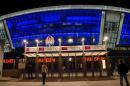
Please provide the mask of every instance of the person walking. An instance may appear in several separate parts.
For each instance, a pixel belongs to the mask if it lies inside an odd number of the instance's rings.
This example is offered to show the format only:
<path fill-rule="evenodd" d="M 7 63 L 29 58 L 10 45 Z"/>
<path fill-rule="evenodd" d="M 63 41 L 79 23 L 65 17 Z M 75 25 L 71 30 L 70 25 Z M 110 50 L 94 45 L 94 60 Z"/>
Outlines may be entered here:
<path fill-rule="evenodd" d="M 42 84 L 45 85 L 46 75 L 48 71 L 48 69 L 46 65 L 44 63 L 41 68 L 42 76 Z"/>
<path fill-rule="evenodd" d="M 120 76 L 120 86 L 123 86 L 123 77 L 125 79 L 127 86 L 129 86 L 129 83 L 127 77 L 128 69 L 129 69 L 127 65 L 124 63 L 122 59 L 121 58 L 120 63 L 118 66 L 118 73 Z"/>

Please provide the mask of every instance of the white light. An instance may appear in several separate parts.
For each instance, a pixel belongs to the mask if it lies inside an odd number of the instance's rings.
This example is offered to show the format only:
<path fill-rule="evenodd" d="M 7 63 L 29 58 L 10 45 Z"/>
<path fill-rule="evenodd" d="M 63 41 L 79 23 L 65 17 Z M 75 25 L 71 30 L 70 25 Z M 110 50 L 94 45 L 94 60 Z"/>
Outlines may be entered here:
<path fill-rule="evenodd" d="M 104 41 L 107 41 L 108 39 L 108 37 L 106 35 L 104 38 Z"/>
<path fill-rule="evenodd" d="M 93 38 L 93 42 L 95 42 L 95 40 L 97 39 Z"/>
<path fill-rule="evenodd" d="M 73 39 L 71 38 L 69 38 L 68 41 L 69 43 L 73 43 Z"/>
<path fill-rule="evenodd" d="M 23 42 L 26 43 L 28 41 L 24 39 Z"/>
<path fill-rule="evenodd" d="M 104 60 L 102 60 L 102 68 L 105 69 L 106 69 L 106 61 Z"/>
<path fill-rule="evenodd" d="M 72 61 L 72 58 L 69 58 L 69 61 Z"/>
<path fill-rule="evenodd" d="M 124 13 L 121 13 L 122 16 L 124 16 Z"/>
<path fill-rule="evenodd" d="M 102 10 L 102 14 L 105 14 L 104 10 L 103 12 Z"/>
<path fill-rule="evenodd" d="M 60 38 L 58 40 L 61 44 L 62 39 Z"/>
<path fill-rule="evenodd" d="M 84 42 L 85 40 L 85 38 L 83 38 L 82 37 L 81 42 Z"/>
<path fill-rule="evenodd" d="M 28 43 L 26 39 L 24 39 L 23 42 L 27 44 Z"/>
<path fill-rule="evenodd" d="M 34 41 L 38 43 L 40 41 L 37 39 Z"/>

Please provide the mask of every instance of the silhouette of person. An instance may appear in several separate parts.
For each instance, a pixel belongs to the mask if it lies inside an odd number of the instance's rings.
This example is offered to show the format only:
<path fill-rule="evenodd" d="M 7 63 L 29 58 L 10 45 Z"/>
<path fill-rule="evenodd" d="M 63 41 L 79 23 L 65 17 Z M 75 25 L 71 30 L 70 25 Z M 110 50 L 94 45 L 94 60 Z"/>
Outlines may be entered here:
<path fill-rule="evenodd" d="M 27 71 L 28 69 L 28 79 L 33 79 L 33 73 L 32 75 L 33 68 L 31 64 L 28 64 Z"/>
<path fill-rule="evenodd" d="M 121 58 L 120 63 L 118 66 L 118 73 L 120 76 L 120 85 L 123 86 L 123 77 L 125 79 L 127 86 L 129 86 L 129 83 L 127 77 L 128 70 L 128 66 L 124 63 L 122 59 Z"/>
<path fill-rule="evenodd" d="M 65 72 L 66 67 L 63 65 L 62 67 L 62 71 Z"/>
<path fill-rule="evenodd" d="M 115 68 L 115 63 L 113 61 L 110 66 L 111 76 L 113 76 Z"/>
<path fill-rule="evenodd" d="M 45 85 L 46 75 L 48 71 L 48 69 L 46 65 L 44 63 L 41 68 L 42 76 L 42 84 Z"/>

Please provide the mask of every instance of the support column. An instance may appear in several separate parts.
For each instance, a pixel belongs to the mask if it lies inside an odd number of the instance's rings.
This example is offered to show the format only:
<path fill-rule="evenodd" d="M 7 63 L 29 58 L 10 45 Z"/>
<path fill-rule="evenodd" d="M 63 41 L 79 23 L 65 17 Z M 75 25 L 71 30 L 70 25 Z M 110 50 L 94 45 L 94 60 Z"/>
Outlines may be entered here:
<path fill-rule="evenodd" d="M 77 63 L 78 65 L 77 61 L 76 52 L 75 54 L 75 59 L 74 57 L 75 67 L 75 76 L 76 78 L 78 76 L 77 71 L 78 73 L 77 68 Z"/>
<path fill-rule="evenodd" d="M 118 46 L 120 38 L 122 29 L 124 19 L 125 15 L 124 13 L 121 13 L 120 19 L 119 30 L 118 32 L 117 43 L 116 43 Z"/>
<path fill-rule="evenodd" d="M 3 51 L 1 47 L 1 44 L 0 47 L 0 78 L 2 78 L 3 70 L 3 59 L 4 55 Z"/>
<path fill-rule="evenodd" d="M 53 62 L 49 63 L 51 64 L 51 78 L 55 77 L 54 76 L 53 71 L 54 71 L 54 67 L 53 64 L 54 66 Z M 54 58 L 52 57 L 51 57 L 52 59 Z"/>
<path fill-rule="evenodd" d="M 94 56 L 92 56 L 92 61 L 91 65 L 92 71 L 92 77 L 94 77 Z"/>
<path fill-rule="evenodd" d="M 102 11 L 102 14 L 100 27 L 100 35 L 99 40 L 99 44 L 102 44 L 103 36 L 104 27 L 105 19 L 105 11 Z"/>
<path fill-rule="evenodd" d="M 63 77 L 62 76 L 62 70 L 61 69 L 62 65 L 62 61 L 61 56 L 62 56 L 60 52 L 58 61 L 59 65 L 59 78 Z"/>
<path fill-rule="evenodd" d="M 86 76 L 86 64 L 85 57 L 85 53 L 83 53 L 83 72 L 85 78 Z"/>
<path fill-rule="evenodd" d="M 61 56 L 62 58 L 61 49 L 62 51 L 61 46 L 62 39 L 59 38 L 58 40 L 59 44 L 59 56 L 58 60 L 59 70 L 59 76 L 61 79 L 62 75 L 62 69 L 61 71 L 62 65 L 62 61 Z"/>
<path fill-rule="evenodd" d="M 105 40 L 106 53 L 106 66 L 107 72 L 107 76 L 110 76 L 110 63 L 108 55 L 107 46 L 107 40 Z"/>

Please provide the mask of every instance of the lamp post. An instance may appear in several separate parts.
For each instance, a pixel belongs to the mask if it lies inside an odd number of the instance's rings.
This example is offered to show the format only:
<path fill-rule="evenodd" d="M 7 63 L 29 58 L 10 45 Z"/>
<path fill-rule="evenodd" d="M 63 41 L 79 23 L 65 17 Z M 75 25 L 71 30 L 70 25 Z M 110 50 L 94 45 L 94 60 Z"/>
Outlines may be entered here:
<path fill-rule="evenodd" d="M 82 45 L 83 53 L 84 55 L 84 44 L 85 38 L 83 38 L 81 39 Z"/>
<path fill-rule="evenodd" d="M 82 38 L 81 40 L 82 44 L 82 48 L 83 56 L 83 66 L 84 74 L 83 72 L 85 78 L 86 76 L 86 66 L 85 68 L 86 65 L 85 58 L 84 45 L 85 38 Z"/>
<path fill-rule="evenodd" d="M 39 45 L 40 41 L 37 39 L 35 40 L 36 44 L 36 49 L 37 47 L 36 51 L 37 49 L 36 54 L 36 58 L 35 62 L 36 60 L 35 64 L 35 68 L 36 74 L 35 75 L 37 76 L 35 76 L 37 80 L 39 76 L 38 71 L 38 65 L 39 67 L 38 62 L 38 57 L 39 49 Z"/>
<path fill-rule="evenodd" d="M 24 45 L 24 52 L 26 55 L 26 49 L 28 42 L 25 38 L 23 41 Z M 24 54 L 24 56 L 25 56 L 25 55 Z"/>
<path fill-rule="evenodd" d="M 28 42 L 25 38 L 23 41 L 24 45 L 24 59 L 27 60 L 26 55 L 25 56 L 26 52 L 26 49 Z"/>
<path fill-rule="evenodd" d="M 26 52 L 26 49 L 28 42 L 25 38 L 23 41 L 24 45 L 24 57 L 23 61 L 26 67 L 27 63 Z M 22 68 L 23 78 L 26 78 L 26 75 L 25 70 L 26 72 L 25 66 L 23 70 Z"/>
<path fill-rule="evenodd" d="M 104 39 L 103 40 L 105 44 L 106 52 L 106 62 L 107 72 L 107 76 L 111 75 L 110 74 L 109 61 L 108 55 L 107 52 L 108 54 L 107 47 L 108 36 L 104 36 Z"/>
<path fill-rule="evenodd" d="M 68 74 L 70 78 L 71 65 L 73 64 L 69 63 L 72 61 L 69 60 L 73 60 L 69 58 L 69 52 L 68 55 L 68 62 L 67 60 L 68 66 L 67 64 L 69 72 Z M 68 43 L 72 44 L 73 42 L 73 38 L 69 38 L 68 41 Z"/>
<path fill-rule="evenodd" d="M 61 68 L 62 68 L 61 55 L 61 45 L 62 39 L 60 38 L 58 39 L 59 45 L 59 76 L 61 79 L 62 72 Z"/>
<path fill-rule="evenodd" d="M 92 77 L 94 77 L 94 71 L 95 73 L 94 68 L 94 56 L 92 54 L 92 67 L 91 65 L 92 69 Z M 94 36 L 94 33 L 92 36 L 92 44 L 94 45 L 95 44 L 95 40 L 96 40 Z"/>

